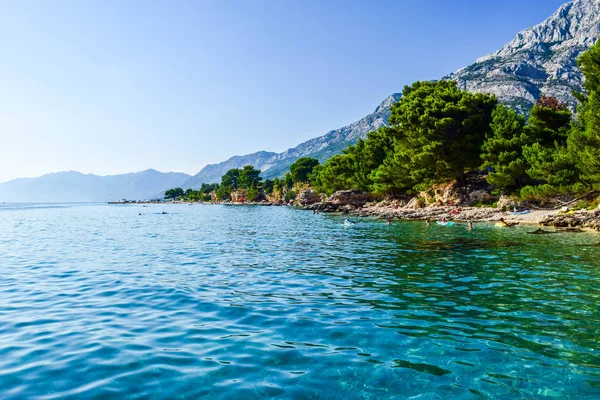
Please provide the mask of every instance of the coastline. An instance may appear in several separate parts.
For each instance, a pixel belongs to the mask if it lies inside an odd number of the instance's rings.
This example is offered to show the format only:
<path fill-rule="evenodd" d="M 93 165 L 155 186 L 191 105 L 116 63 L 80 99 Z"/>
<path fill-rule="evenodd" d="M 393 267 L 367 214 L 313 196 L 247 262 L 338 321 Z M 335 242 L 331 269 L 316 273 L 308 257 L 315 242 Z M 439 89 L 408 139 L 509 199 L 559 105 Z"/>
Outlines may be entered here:
<path fill-rule="evenodd" d="M 370 203 L 362 205 L 338 204 L 327 202 L 319 202 L 308 205 L 297 205 L 262 201 L 237 203 L 229 202 L 173 202 L 165 204 L 192 205 L 220 205 L 237 207 L 242 206 L 259 206 L 290 207 L 298 209 L 322 213 L 374 218 L 397 221 L 424 221 L 428 219 L 434 222 L 445 218 L 449 221 L 465 224 L 469 221 L 476 222 L 496 222 L 503 218 L 506 222 L 533 226 L 554 228 L 562 232 L 580 232 L 585 231 L 600 233 L 600 210 L 594 211 L 584 210 L 570 211 L 566 213 L 559 210 L 544 210 L 536 209 L 524 214 L 518 214 L 498 208 L 465 206 L 460 208 L 460 214 L 451 214 L 456 207 L 450 206 L 436 206 L 420 208 L 399 207 L 386 202 Z"/>
<path fill-rule="evenodd" d="M 389 218 L 399 220 L 425 220 L 429 219 L 433 221 L 445 218 L 450 221 L 465 222 L 471 221 L 476 222 L 490 222 L 499 221 L 501 217 L 508 223 L 539 224 L 549 217 L 559 214 L 558 210 L 533 210 L 526 214 L 516 214 L 496 208 L 480 207 L 461 207 L 459 214 L 452 214 L 454 207 L 446 206 L 440 206 L 418 209 L 414 209 L 398 208 L 386 206 L 379 206 L 377 204 L 366 206 L 348 213 L 357 216 L 368 216 L 381 218 L 385 219 Z"/>

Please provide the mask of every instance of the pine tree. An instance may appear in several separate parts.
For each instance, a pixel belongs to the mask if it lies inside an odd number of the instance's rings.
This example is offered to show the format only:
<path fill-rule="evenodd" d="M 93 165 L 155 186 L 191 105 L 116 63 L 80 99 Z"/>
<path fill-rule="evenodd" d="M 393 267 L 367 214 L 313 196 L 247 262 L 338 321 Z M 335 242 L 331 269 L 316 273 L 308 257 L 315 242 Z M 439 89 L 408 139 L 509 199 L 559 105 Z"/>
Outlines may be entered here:
<path fill-rule="evenodd" d="M 492 114 L 491 133 L 482 146 L 482 152 L 483 168 L 491 168 L 487 179 L 488 183 L 496 187 L 501 191 L 520 187 L 527 176 L 526 172 L 528 165 L 522 153 L 522 147 L 533 143 L 526 125 L 525 118 L 499 103 Z"/>

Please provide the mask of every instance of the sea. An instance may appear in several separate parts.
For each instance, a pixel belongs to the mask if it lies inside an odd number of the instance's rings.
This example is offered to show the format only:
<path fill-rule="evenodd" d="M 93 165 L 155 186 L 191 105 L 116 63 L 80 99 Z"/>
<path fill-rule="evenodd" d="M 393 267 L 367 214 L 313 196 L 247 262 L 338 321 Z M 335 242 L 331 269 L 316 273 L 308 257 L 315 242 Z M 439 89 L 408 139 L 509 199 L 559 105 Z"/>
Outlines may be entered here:
<path fill-rule="evenodd" d="M 280 207 L 208 205 L 0 204 L 0 399 L 535 399 L 600 399 L 600 235 L 592 233 L 530 234 L 537 226 L 499 227 L 478 222 L 470 232 L 464 224 L 444 226 L 361 218 L 353 225 L 343 224 L 346 217 Z"/>

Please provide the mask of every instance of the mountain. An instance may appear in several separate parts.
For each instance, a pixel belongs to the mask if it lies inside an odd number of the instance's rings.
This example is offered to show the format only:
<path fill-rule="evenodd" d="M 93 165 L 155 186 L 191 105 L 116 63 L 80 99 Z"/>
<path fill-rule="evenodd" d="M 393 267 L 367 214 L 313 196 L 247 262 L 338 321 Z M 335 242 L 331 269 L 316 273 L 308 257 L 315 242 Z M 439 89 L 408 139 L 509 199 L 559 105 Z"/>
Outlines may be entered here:
<path fill-rule="evenodd" d="M 182 185 L 191 176 L 181 173 L 164 173 L 151 169 L 140 172 L 108 176 L 100 176 L 72 171 L 54 173 L 35 178 L 22 178 L 0 183 L 0 202 L 96 202 L 115 201 L 123 199 L 137 200 L 152 198 L 168 189 Z"/>
<path fill-rule="evenodd" d="M 571 91 L 582 91 L 582 76 L 575 61 L 578 56 L 596 42 L 600 36 L 600 0 L 575 0 L 561 6 L 550 18 L 539 24 L 519 32 L 512 41 L 497 51 L 480 58 L 470 65 L 442 78 L 456 80 L 461 88 L 474 92 L 493 93 L 504 103 L 526 115 L 534 102 L 543 94 L 555 96 L 566 102 L 574 109 L 576 104 Z M 198 188 L 201 183 L 215 183 L 229 169 L 251 165 L 262 170 L 264 178 L 281 177 L 296 159 L 303 156 L 311 156 L 323 161 L 364 137 L 370 131 L 387 124 L 390 105 L 399 100 L 401 94 L 395 93 L 384 100 L 373 113 L 354 123 L 303 143 L 282 153 L 261 152 L 243 156 L 236 156 L 222 163 L 209 165 L 185 183 L 184 187 Z"/>
<path fill-rule="evenodd" d="M 358 121 L 337 130 L 333 130 L 322 136 L 307 141 L 282 153 L 275 153 L 263 151 L 242 156 L 235 156 L 221 163 L 207 165 L 197 174 L 184 183 L 183 188 L 197 188 L 203 183 L 211 183 L 220 182 L 221 176 L 230 169 L 251 165 L 263 171 L 263 178 L 271 178 L 282 176 L 292 163 L 297 159 L 303 156 L 311 156 L 323 161 L 340 152 L 350 144 L 354 143 L 369 132 L 387 124 L 390 106 L 400 99 L 400 94 L 396 93 L 389 96 L 371 113 Z"/>
<path fill-rule="evenodd" d="M 266 170 L 273 164 L 273 160 L 279 153 L 261 151 L 259 152 L 243 156 L 235 156 L 225 161 L 218 164 L 211 164 L 207 165 L 197 174 L 191 177 L 183 183 L 183 188 L 199 188 L 202 183 L 216 183 L 221 181 L 221 177 L 230 169 L 237 168 L 241 168 L 247 165 L 251 165 L 261 170 Z"/>
<path fill-rule="evenodd" d="M 582 91 L 582 75 L 576 64 L 576 58 L 595 43 L 600 36 L 600 0 L 576 0 L 563 5 L 550 17 L 541 23 L 518 33 L 512 41 L 497 51 L 480 58 L 473 64 L 443 78 L 456 80 L 461 88 L 474 92 L 494 93 L 502 102 L 523 113 L 527 113 L 531 106 L 542 94 L 554 96 L 566 102 L 574 109 L 576 103 L 571 91 Z"/>

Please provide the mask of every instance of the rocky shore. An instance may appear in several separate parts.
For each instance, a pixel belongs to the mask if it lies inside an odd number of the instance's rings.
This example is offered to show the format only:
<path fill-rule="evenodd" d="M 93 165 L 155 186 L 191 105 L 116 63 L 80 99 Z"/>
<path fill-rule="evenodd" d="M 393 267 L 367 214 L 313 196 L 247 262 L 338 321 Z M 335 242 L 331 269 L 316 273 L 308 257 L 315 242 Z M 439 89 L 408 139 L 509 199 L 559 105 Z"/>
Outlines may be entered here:
<path fill-rule="evenodd" d="M 443 190 L 434 197 L 421 196 L 408 199 L 379 199 L 369 193 L 352 190 L 339 191 L 326 198 L 321 197 L 311 189 L 301 190 L 294 201 L 287 202 L 280 200 L 265 199 L 255 202 L 236 202 L 228 201 L 216 204 L 235 206 L 251 205 L 262 206 L 289 206 L 321 213 L 336 213 L 360 217 L 370 217 L 397 220 L 428 220 L 435 221 L 443 219 L 459 222 L 495 222 L 503 218 L 507 223 L 533 224 L 556 228 L 560 230 L 575 231 L 582 229 L 600 232 L 600 209 L 574 211 L 564 207 L 556 207 L 552 209 L 531 209 L 526 213 L 522 214 L 512 211 L 516 207 L 522 206 L 503 196 L 492 198 L 490 194 L 483 191 L 471 191 L 462 196 L 451 190 Z M 481 201 L 487 201 L 489 205 L 481 205 Z M 215 204 L 215 202 L 208 202 L 204 204 Z"/>
<path fill-rule="evenodd" d="M 600 231 L 600 210 L 590 211 L 586 210 L 572 211 L 556 209 L 547 210 L 541 209 L 530 209 L 528 213 L 520 214 L 511 211 L 515 205 L 506 199 L 502 199 L 493 206 L 443 205 L 432 203 L 426 207 L 421 207 L 413 200 L 406 202 L 395 200 L 375 201 L 370 194 L 350 190 L 337 192 L 326 200 L 297 206 L 306 209 L 329 213 L 338 213 L 356 216 L 374 217 L 383 219 L 404 220 L 439 220 L 443 218 L 460 222 L 489 222 L 498 221 L 502 218 L 508 223 L 533 224 L 565 229 L 582 228 Z"/>

